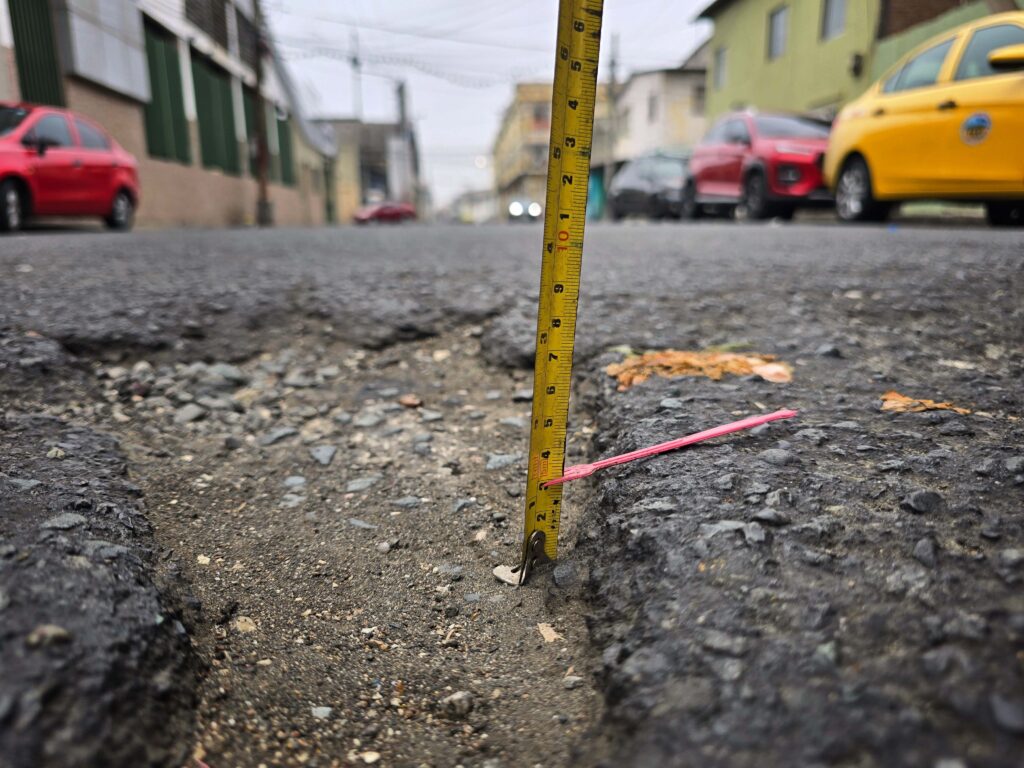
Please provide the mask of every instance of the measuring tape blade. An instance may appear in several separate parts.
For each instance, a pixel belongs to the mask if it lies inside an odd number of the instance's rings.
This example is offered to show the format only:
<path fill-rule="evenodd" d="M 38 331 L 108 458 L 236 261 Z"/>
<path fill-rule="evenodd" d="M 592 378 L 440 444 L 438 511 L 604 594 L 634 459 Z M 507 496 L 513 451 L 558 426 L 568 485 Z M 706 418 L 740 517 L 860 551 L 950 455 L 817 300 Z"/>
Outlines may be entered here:
<path fill-rule="evenodd" d="M 533 562 L 556 558 L 561 509 L 562 487 L 543 488 L 546 481 L 560 477 L 563 472 L 576 321 L 579 294 L 597 84 L 603 0 L 560 0 L 552 101 L 541 275 L 538 307 L 535 368 L 522 557 L 520 564 L 520 582 L 525 581 Z"/>

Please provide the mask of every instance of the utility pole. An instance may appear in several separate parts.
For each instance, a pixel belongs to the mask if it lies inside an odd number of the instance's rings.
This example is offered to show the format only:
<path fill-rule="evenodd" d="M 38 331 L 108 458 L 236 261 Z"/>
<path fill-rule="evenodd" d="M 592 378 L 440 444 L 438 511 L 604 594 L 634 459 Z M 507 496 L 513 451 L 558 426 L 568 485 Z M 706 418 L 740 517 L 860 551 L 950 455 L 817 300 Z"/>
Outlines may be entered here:
<path fill-rule="evenodd" d="M 358 29 L 353 29 L 351 35 L 351 48 L 350 63 L 352 67 L 353 83 L 353 106 L 354 116 L 357 121 L 361 121 L 362 113 L 361 72 L 361 61 L 359 57 L 359 46 Z"/>
<path fill-rule="evenodd" d="M 602 184 L 605 196 L 603 218 L 611 220 L 611 208 L 608 200 L 608 196 L 614 164 L 614 156 L 617 133 L 617 122 L 618 118 L 617 103 L 617 80 L 619 37 L 618 33 L 613 33 L 611 39 L 611 48 L 609 66 L 609 86 L 608 95 L 610 112 L 607 133 L 608 150 L 606 154 L 606 161 L 602 176 Z"/>
<path fill-rule="evenodd" d="M 269 157 L 267 137 L 267 123 L 266 106 L 263 95 L 263 66 L 264 56 L 270 53 L 259 0 L 253 2 L 257 40 L 256 44 L 254 117 L 256 132 L 257 154 L 256 170 L 258 189 L 256 217 L 257 225 L 261 227 L 273 227 L 273 212 L 268 190 L 268 175 Z"/>

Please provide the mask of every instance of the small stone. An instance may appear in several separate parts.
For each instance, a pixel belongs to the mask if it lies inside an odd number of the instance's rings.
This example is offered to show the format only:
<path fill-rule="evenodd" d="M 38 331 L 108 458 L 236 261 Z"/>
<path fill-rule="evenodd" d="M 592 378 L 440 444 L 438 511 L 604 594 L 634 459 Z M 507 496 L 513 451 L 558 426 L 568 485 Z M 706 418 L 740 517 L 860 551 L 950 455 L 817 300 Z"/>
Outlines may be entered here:
<path fill-rule="evenodd" d="M 65 451 L 59 447 L 54 446 L 46 454 L 47 458 L 53 459 L 60 460 L 64 459 L 66 455 Z"/>
<path fill-rule="evenodd" d="M 359 755 L 360 759 L 366 764 L 373 764 L 378 762 L 381 758 L 381 753 L 374 751 L 366 751 Z"/>
<path fill-rule="evenodd" d="M 757 457 L 766 463 L 778 466 L 784 466 L 794 462 L 795 458 L 792 453 L 786 450 L 778 448 L 771 448 L 760 452 Z"/>
<path fill-rule="evenodd" d="M 402 394 L 398 399 L 398 403 L 407 408 L 420 408 L 423 404 L 423 400 L 417 395 L 413 393 Z"/>
<path fill-rule="evenodd" d="M 361 492 L 370 488 L 382 479 L 380 475 L 375 474 L 369 475 L 349 481 L 345 487 L 346 492 Z"/>
<path fill-rule="evenodd" d="M 931 568 L 935 566 L 936 562 L 936 547 L 934 541 L 929 538 L 921 538 L 915 545 L 913 551 L 914 558 L 927 567 Z"/>
<path fill-rule="evenodd" d="M 174 422 L 178 424 L 188 424 L 203 418 L 206 414 L 206 410 L 198 404 L 193 403 L 189 403 L 177 410 L 174 417 Z"/>
<path fill-rule="evenodd" d="M 906 463 L 899 459 L 890 459 L 880 462 L 876 467 L 876 469 L 881 472 L 897 472 L 902 470 L 906 467 Z"/>
<path fill-rule="evenodd" d="M 1019 568 L 1024 562 L 1024 549 L 1005 549 L 999 552 L 998 559 L 1001 566 L 1007 568 Z"/>
<path fill-rule="evenodd" d="M 310 455 L 316 462 L 323 466 L 329 466 L 331 463 L 337 451 L 336 447 L 331 445 L 315 446 L 309 450 Z"/>
<path fill-rule="evenodd" d="M 997 693 L 993 693 L 989 700 L 993 715 L 998 725 L 1005 730 L 1013 733 L 1024 734 L 1024 698 L 1018 697 L 1014 698 L 1006 697 Z"/>
<path fill-rule="evenodd" d="M 944 506 L 944 501 L 941 495 L 935 491 L 921 490 L 916 490 L 901 500 L 900 505 L 903 510 L 910 512 L 920 514 L 933 514 L 941 511 Z"/>
<path fill-rule="evenodd" d="M 236 366 L 225 363 L 216 363 L 209 366 L 207 370 L 209 373 L 222 378 L 234 384 L 243 385 L 249 382 L 249 376 Z"/>
<path fill-rule="evenodd" d="M 368 523 L 360 519 L 356 518 L 349 518 L 348 522 L 351 526 L 362 529 L 369 530 L 375 530 L 378 526 Z"/>
<path fill-rule="evenodd" d="M 575 563 L 569 562 L 559 562 L 554 567 L 552 576 L 555 583 L 559 588 L 565 588 L 573 586 L 580 581 L 579 571 Z"/>
<path fill-rule="evenodd" d="M 32 479 L 25 479 L 12 477 L 0 474 L 0 478 L 20 491 L 28 491 L 42 484 L 40 481 Z"/>
<path fill-rule="evenodd" d="M 374 410 L 368 410 L 358 413 L 352 420 L 352 424 L 357 427 L 364 428 L 370 428 L 378 426 L 385 421 L 385 416 L 381 412 Z"/>
<path fill-rule="evenodd" d="M 293 427 L 280 427 L 269 432 L 260 437 L 258 441 L 259 445 L 264 447 L 272 445 L 297 434 L 298 430 Z"/>
<path fill-rule="evenodd" d="M 333 711 L 333 707 L 323 706 L 316 706 L 311 708 L 312 717 L 319 720 L 325 720 L 330 718 Z"/>
<path fill-rule="evenodd" d="M 68 530 L 82 524 L 86 523 L 86 518 L 80 514 L 75 513 L 65 512 L 48 519 L 41 524 L 41 527 L 45 529 L 62 530 Z"/>
<path fill-rule="evenodd" d="M 410 509 L 419 506 L 422 500 L 418 497 L 409 495 L 390 502 L 393 505 L 405 509 Z"/>
<path fill-rule="evenodd" d="M 659 406 L 661 409 L 670 410 L 678 410 L 684 408 L 685 403 L 682 399 L 676 398 L 665 398 L 660 401 Z"/>
<path fill-rule="evenodd" d="M 422 422 L 430 423 L 439 421 L 443 419 L 443 413 L 425 408 L 420 410 L 420 417 Z"/>
<path fill-rule="evenodd" d="M 465 718 L 473 709 L 475 704 L 473 695 L 467 691 L 459 691 L 441 699 L 440 704 L 446 715 L 452 718 L 459 719 Z"/>
<path fill-rule="evenodd" d="M 985 459 L 979 462 L 973 467 L 973 471 L 980 476 L 990 476 L 996 471 L 997 463 L 994 459 L 988 458 L 990 459 Z"/>
<path fill-rule="evenodd" d="M 715 487 L 720 490 L 726 491 L 733 490 L 736 475 L 732 473 L 728 473 L 720 476 L 715 479 L 714 482 Z"/>
<path fill-rule="evenodd" d="M 756 544 L 764 542 L 766 538 L 766 534 L 764 528 L 756 522 L 752 522 L 743 526 L 743 533 L 745 540 L 748 544 Z"/>
<path fill-rule="evenodd" d="M 391 549 L 391 544 L 388 542 L 380 542 L 375 547 L 378 552 L 382 554 L 388 554 Z"/>
<path fill-rule="evenodd" d="M 1015 475 L 1024 472 L 1024 456 L 1016 456 L 1005 459 L 1004 464 L 1005 468 L 1010 474 Z"/>
<path fill-rule="evenodd" d="M 825 343 L 819 346 L 815 351 L 816 355 L 824 357 L 841 358 L 842 354 L 840 350 L 835 344 Z"/>
<path fill-rule="evenodd" d="M 223 445 L 226 450 L 232 451 L 242 447 L 243 443 L 239 437 L 235 435 L 226 435 L 223 440 Z"/>
<path fill-rule="evenodd" d="M 210 565 L 211 559 L 208 555 L 199 554 L 196 559 L 198 564 L 203 566 Z"/>
<path fill-rule="evenodd" d="M 476 503 L 476 498 L 461 498 L 453 502 L 452 507 L 452 512 L 456 513 L 460 512 Z"/>
<path fill-rule="evenodd" d="M 237 616 L 231 623 L 232 628 L 238 632 L 246 634 L 252 633 L 257 631 L 257 625 L 250 617 L 244 616 Z"/>
<path fill-rule="evenodd" d="M 465 602 L 472 604 L 479 603 L 481 599 L 481 593 L 472 592 L 474 593 L 468 593 L 464 595 Z"/>
<path fill-rule="evenodd" d="M 521 460 L 523 454 L 517 453 L 511 454 L 488 454 L 487 461 L 485 467 L 486 471 L 496 471 L 513 465 Z"/>
<path fill-rule="evenodd" d="M 429 432 L 422 432 L 415 434 L 412 438 L 412 442 L 415 444 L 422 444 L 431 443 L 434 439 L 434 435 Z"/>
<path fill-rule="evenodd" d="M 299 475 L 292 475 L 287 477 L 283 482 L 283 485 L 288 488 L 299 488 L 307 484 L 306 478 Z"/>
<path fill-rule="evenodd" d="M 707 650 L 732 656 L 741 656 L 746 653 L 748 646 L 746 639 L 739 636 L 734 636 L 718 630 L 713 629 L 705 630 L 701 645 Z"/>
<path fill-rule="evenodd" d="M 295 508 L 304 502 L 306 497 L 302 495 L 293 493 L 287 493 L 281 499 L 280 506 L 287 508 Z"/>
<path fill-rule="evenodd" d="M 512 397 L 512 402 L 531 402 L 533 398 L 533 391 L 530 389 L 519 389 L 513 392 Z"/>
<path fill-rule="evenodd" d="M 567 690 L 573 690 L 581 686 L 584 680 L 581 676 L 569 675 L 563 678 L 563 687 Z"/>
<path fill-rule="evenodd" d="M 794 438 L 801 439 L 810 442 L 814 445 L 820 445 L 828 439 L 827 435 L 823 430 L 815 428 L 806 428 L 800 430 L 795 433 Z"/>
<path fill-rule="evenodd" d="M 779 527 L 789 525 L 791 521 L 788 516 L 777 509 L 773 508 L 766 508 L 756 512 L 752 515 L 752 519 L 756 521 L 767 525 Z"/>
<path fill-rule="evenodd" d="M 837 664 L 839 660 L 839 656 L 837 643 L 833 640 L 818 645 L 815 650 L 815 657 L 824 661 L 833 666 Z"/>
<path fill-rule="evenodd" d="M 67 643 L 70 642 L 72 637 L 69 631 L 58 625 L 52 624 L 44 624 L 38 626 L 30 632 L 26 639 L 26 644 L 30 647 L 40 647 Z"/>
<path fill-rule="evenodd" d="M 526 420 L 520 417 L 507 417 L 499 420 L 499 424 L 515 429 L 524 429 L 527 425 Z"/>
<path fill-rule="evenodd" d="M 501 398 L 502 394 L 500 390 L 488 390 L 485 394 L 485 399 L 491 401 L 499 400 Z"/>

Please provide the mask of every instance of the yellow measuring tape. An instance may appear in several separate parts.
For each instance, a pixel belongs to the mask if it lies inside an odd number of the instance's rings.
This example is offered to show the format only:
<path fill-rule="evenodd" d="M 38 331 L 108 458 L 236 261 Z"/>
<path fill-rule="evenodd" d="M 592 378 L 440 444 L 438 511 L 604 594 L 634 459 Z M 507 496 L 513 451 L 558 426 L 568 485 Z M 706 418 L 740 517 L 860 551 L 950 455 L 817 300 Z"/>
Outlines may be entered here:
<path fill-rule="evenodd" d="M 597 84 L 603 0 L 560 0 L 552 103 L 541 276 L 537 325 L 535 371 L 522 557 L 519 568 L 519 582 L 524 583 L 534 565 L 556 558 L 561 512 L 562 486 L 543 488 L 545 482 L 559 477 L 563 471 L 587 202 Z"/>

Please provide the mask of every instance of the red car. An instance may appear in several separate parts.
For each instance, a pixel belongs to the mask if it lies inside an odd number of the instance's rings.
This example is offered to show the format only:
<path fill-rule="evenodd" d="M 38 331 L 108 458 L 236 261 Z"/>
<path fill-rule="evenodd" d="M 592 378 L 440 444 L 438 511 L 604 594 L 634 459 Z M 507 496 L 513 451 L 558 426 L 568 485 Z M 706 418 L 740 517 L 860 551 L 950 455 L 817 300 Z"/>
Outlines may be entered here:
<path fill-rule="evenodd" d="M 740 206 L 751 219 L 791 218 L 796 208 L 831 204 L 832 198 L 823 180 L 822 167 L 830 130 L 826 124 L 807 118 L 788 115 L 741 112 L 728 115 L 719 120 L 695 149 L 690 160 L 690 177 L 684 190 L 682 207 L 684 218 L 698 218 L 710 207 L 731 214 Z"/>
<path fill-rule="evenodd" d="M 0 102 L 0 231 L 17 231 L 32 216 L 94 216 L 102 218 L 110 228 L 125 230 L 131 228 L 140 194 L 136 160 L 95 123 L 85 117 L 57 108 Z"/>
<path fill-rule="evenodd" d="M 355 223 L 364 224 L 374 222 L 381 222 L 398 223 L 416 218 L 416 210 L 411 204 L 394 202 L 384 202 L 363 207 L 354 216 Z"/>

